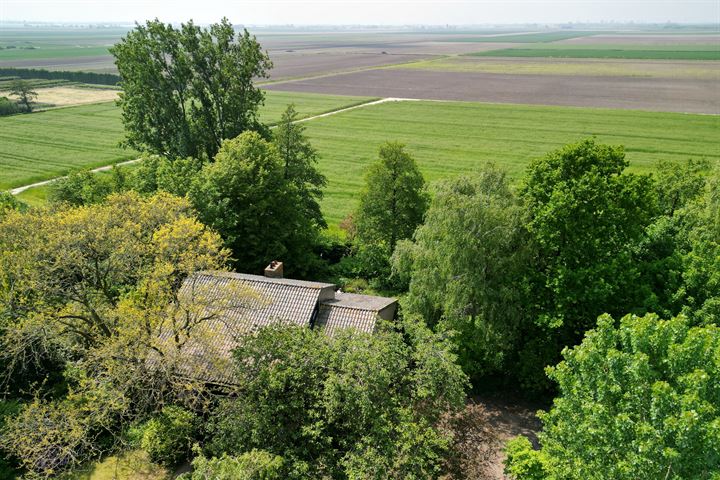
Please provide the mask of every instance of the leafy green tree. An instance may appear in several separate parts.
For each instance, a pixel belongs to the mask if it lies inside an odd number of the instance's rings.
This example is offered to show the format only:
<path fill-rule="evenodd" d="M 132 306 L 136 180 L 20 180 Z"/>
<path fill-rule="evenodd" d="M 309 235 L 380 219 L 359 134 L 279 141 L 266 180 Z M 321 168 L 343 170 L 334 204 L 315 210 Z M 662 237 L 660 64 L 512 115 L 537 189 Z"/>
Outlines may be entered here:
<path fill-rule="evenodd" d="M 171 160 L 167 158 L 153 155 L 145 157 L 135 169 L 129 182 L 133 189 L 144 194 L 151 194 L 157 191 L 164 191 L 179 196 L 186 196 L 189 192 L 194 178 L 202 168 L 203 162 L 197 159 L 189 158 Z"/>
<path fill-rule="evenodd" d="M 122 80 L 123 91 L 118 102 L 121 107 L 127 145 L 138 150 L 153 153 L 174 159 L 187 157 L 212 159 L 220 148 L 222 141 L 234 137 L 247 130 L 265 130 L 258 119 L 258 107 L 264 102 L 264 93 L 253 84 L 254 79 L 266 77 L 271 62 L 256 40 L 246 30 L 238 36 L 229 21 L 225 19 L 204 29 L 190 21 L 177 28 L 156 20 L 137 26 L 111 49 Z"/>
<path fill-rule="evenodd" d="M 327 183 L 327 179 L 317 169 L 318 154 L 304 135 L 305 128 L 302 124 L 297 122 L 297 112 L 292 104 L 287 107 L 273 133 L 273 139 L 284 165 L 284 176 L 289 182 L 293 183 L 301 198 L 301 204 L 297 207 L 303 209 L 305 215 L 312 219 L 321 228 L 327 227 L 321 211 L 319 203 L 323 196 L 323 189 Z"/>
<path fill-rule="evenodd" d="M 141 373 L 146 366 L 142 357 L 151 349 L 159 354 L 167 348 L 161 340 L 161 330 L 174 327 L 178 339 L 184 338 L 197 326 L 195 321 L 175 324 L 171 320 L 173 309 L 189 312 L 193 310 L 191 299 L 178 299 L 179 288 L 185 278 L 197 270 L 223 268 L 228 256 L 218 235 L 199 223 L 187 201 L 164 193 L 145 199 L 133 193 L 111 196 L 105 204 L 52 210 L 31 210 L 26 213 L 12 212 L 0 220 L 0 314 L 3 326 L 0 354 L 5 363 L 7 378 L 21 379 L 47 357 L 115 363 L 113 367 L 118 375 L 129 375 L 134 364 Z M 128 386 L 141 385 L 140 378 L 126 378 Z"/>
<path fill-rule="evenodd" d="M 189 196 L 200 215 L 201 220 L 221 234 L 227 247 L 232 250 L 236 266 L 244 271 L 259 271 L 273 259 L 283 260 L 286 264 L 286 272 L 303 276 L 316 261 L 311 249 L 317 235 L 317 224 L 308 216 L 303 208 L 297 207 L 304 204 L 293 178 L 286 179 L 284 172 L 285 165 L 275 145 L 265 140 L 257 132 L 246 132 L 235 139 L 225 141 L 214 162 L 206 164 L 197 176 L 191 188 Z"/>
<path fill-rule="evenodd" d="M 593 319 L 604 312 L 623 313 L 633 307 L 632 286 L 639 273 L 633 263 L 632 248 L 639 240 L 656 212 L 655 192 L 651 178 L 623 172 L 628 165 L 622 148 L 597 144 L 591 139 L 566 146 L 532 163 L 529 167 L 520 191 L 527 210 L 526 226 L 537 249 L 535 262 L 534 295 L 540 307 L 536 321 L 551 328 L 562 326 L 577 336 L 592 326 Z"/>
<path fill-rule="evenodd" d="M 720 326 L 720 166 L 716 165 L 706 178 L 701 192 L 693 202 L 689 202 L 687 206 L 679 215 L 685 220 L 687 236 L 687 247 L 683 254 L 683 288 L 677 293 L 683 300 L 683 311 L 697 323 L 713 323 Z"/>
<path fill-rule="evenodd" d="M 26 207 L 26 205 L 19 201 L 15 196 L 8 192 L 0 192 L 0 221 L 3 216 L 12 211 L 24 210 Z"/>
<path fill-rule="evenodd" d="M 13 114 L 20 113 L 21 109 L 17 103 L 3 96 L 0 96 L 0 116 L 12 115 Z"/>
<path fill-rule="evenodd" d="M 512 441 L 508 448 L 507 472 L 517 480 L 593 479 L 614 480 L 659 479 L 717 479 L 720 468 L 720 361 L 720 329 L 716 326 L 692 327 L 685 316 L 663 321 L 651 313 L 645 317 L 625 316 L 617 328 L 611 316 L 601 316 L 596 329 L 589 331 L 580 345 L 563 353 L 564 361 L 549 370 L 550 377 L 558 383 L 559 393 L 550 411 L 541 415 L 544 426 L 539 436 L 542 449 L 535 451 L 525 437 Z"/>
<path fill-rule="evenodd" d="M 519 353 L 520 364 L 517 370 L 527 388 L 546 388 L 540 367 L 556 362 L 563 347 L 576 344 L 591 326 L 593 319 L 603 313 L 620 314 L 633 311 L 643 304 L 645 291 L 637 286 L 643 269 L 636 263 L 635 250 L 658 211 L 656 191 L 651 177 L 623 172 L 628 164 L 621 146 L 600 145 L 590 139 L 558 149 L 530 164 L 519 191 L 526 210 L 525 221 L 534 255 L 529 264 L 530 293 L 533 322 L 526 322 L 527 331 L 521 335 L 527 340 Z"/>
<path fill-rule="evenodd" d="M 74 206 L 90 205 L 103 202 L 110 194 L 122 192 L 128 188 L 128 181 L 123 167 L 114 166 L 109 175 L 94 173 L 89 170 L 83 170 L 75 172 L 50 184 L 48 198 L 53 203 L 63 203 Z"/>
<path fill-rule="evenodd" d="M 635 256 L 637 264 L 641 271 L 636 287 L 639 293 L 644 299 L 638 310 L 654 312 L 666 316 L 672 316 L 681 312 L 685 306 L 690 306 L 690 311 L 698 311 L 697 300 L 707 298 L 706 286 L 711 288 L 712 282 L 695 284 L 701 289 L 689 287 L 688 283 L 690 272 L 696 270 L 689 266 L 693 246 L 690 233 L 699 218 L 697 214 L 703 210 L 704 194 L 708 180 L 709 163 L 705 161 L 690 160 L 686 162 L 660 162 L 654 176 L 659 208 L 658 214 L 646 229 L 644 237 L 637 246 Z M 708 258 L 702 263 L 706 265 L 712 264 L 712 260 Z"/>
<path fill-rule="evenodd" d="M 407 321 L 405 332 L 410 341 L 406 344 L 403 334 L 384 324 L 374 335 L 347 330 L 332 338 L 321 332 L 301 327 L 282 326 L 266 328 L 242 338 L 234 354 L 237 367 L 239 397 L 224 400 L 212 420 L 210 451 L 214 454 L 239 455 L 253 448 L 261 448 L 281 457 L 287 462 L 287 478 L 432 478 L 438 477 L 449 439 L 435 428 L 442 414 L 457 409 L 463 405 L 465 377 L 455 363 L 448 342 L 430 332 L 418 322 Z"/>
<path fill-rule="evenodd" d="M 409 292 L 403 304 L 405 311 L 419 314 L 438 330 L 457 332 L 455 339 L 459 346 L 459 357 L 465 371 L 472 378 L 502 370 L 517 345 L 519 329 L 527 313 L 524 308 L 526 289 L 524 277 L 529 254 L 522 222 L 522 209 L 517 199 L 511 191 L 505 173 L 491 165 L 476 174 L 442 182 L 437 185 L 423 225 L 418 228 L 413 240 L 400 241 L 393 257 L 394 275 L 409 279 Z"/>
<path fill-rule="evenodd" d="M 404 149 L 403 144 L 387 142 L 380 147 L 378 161 L 371 165 L 366 175 L 365 187 L 360 196 L 360 203 L 353 217 L 358 254 L 366 265 L 367 274 L 374 277 L 387 277 L 389 273 L 389 258 L 400 240 L 410 238 L 415 230 L 422 222 L 428 203 L 428 195 L 424 190 L 425 182 L 414 160 Z"/>
<path fill-rule="evenodd" d="M 160 413 L 150 419 L 144 427 L 140 445 L 142 449 L 146 451 L 153 462 L 170 467 L 176 466 L 181 462 L 188 459 L 193 442 L 196 437 L 199 425 L 198 418 L 191 412 L 172 404 L 163 408 Z"/>
<path fill-rule="evenodd" d="M 27 80 L 17 79 L 11 85 L 10 95 L 17 97 L 19 104 L 23 105 L 27 112 L 32 112 L 34 102 L 38 95 L 37 92 L 32 89 L 31 85 Z"/>

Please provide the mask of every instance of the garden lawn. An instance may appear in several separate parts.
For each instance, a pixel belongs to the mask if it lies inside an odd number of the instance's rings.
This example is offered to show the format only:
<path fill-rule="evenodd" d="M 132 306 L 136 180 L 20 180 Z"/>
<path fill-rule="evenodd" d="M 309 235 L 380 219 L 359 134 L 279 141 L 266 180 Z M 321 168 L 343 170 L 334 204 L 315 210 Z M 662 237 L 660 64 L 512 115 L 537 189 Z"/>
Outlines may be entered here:
<path fill-rule="evenodd" d="M 624 145 L 633 172 L 650 173 L 661 159 L 681 161 L 691 158 L 706 158 L 712 161 L 720 161 L 720 117 L 716 116 L 601 109 L 451 102 L 414 101 L 378 104 L 307 122 L 307 134 L 321 155 L 320 170 L 329 178 L 322 206 L 329 225 L 337 224 L 356 207 L 366 168 L 376 157 L 379 145 L 387 140 L 405 143 L 428 181 L 474 171 L 488 161 L 504 167 L 515 181 L 519 179 L 530 161 L 566 144 L 593 136 L 600 142 Z"/>

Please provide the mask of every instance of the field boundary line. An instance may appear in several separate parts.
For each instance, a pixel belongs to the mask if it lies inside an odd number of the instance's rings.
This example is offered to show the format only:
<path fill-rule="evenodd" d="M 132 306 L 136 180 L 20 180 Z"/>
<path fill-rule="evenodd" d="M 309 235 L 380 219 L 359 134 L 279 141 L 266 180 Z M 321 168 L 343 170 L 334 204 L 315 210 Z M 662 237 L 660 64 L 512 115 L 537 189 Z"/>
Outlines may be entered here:
<path fill-rule="evenodd" d="M 346 112 L 352 110 L 369 106 L 390 102 L 413 101 L 421 101 L 421 99 L 399 98 L 389 97 L 375 100 L 372 100 L 342 108 L 304 118 L 296 120 L 294 123 L 301 123 Z M 45 186 L 62 179 L 67 178 L 67 176 L 61 176 L 31 184 L 13 188 L 8 190 L 13 195 L 17 195 L 25 191 L 33 188 Z M 90 170 L 91 173 L 98 173 L 111 170 L 111 168 L 129 165 L 142 161 L 144 157 L 134 159 L 96 168 Z M 278 125 L 274 125 L 269 128 L 274 129 Z"/>

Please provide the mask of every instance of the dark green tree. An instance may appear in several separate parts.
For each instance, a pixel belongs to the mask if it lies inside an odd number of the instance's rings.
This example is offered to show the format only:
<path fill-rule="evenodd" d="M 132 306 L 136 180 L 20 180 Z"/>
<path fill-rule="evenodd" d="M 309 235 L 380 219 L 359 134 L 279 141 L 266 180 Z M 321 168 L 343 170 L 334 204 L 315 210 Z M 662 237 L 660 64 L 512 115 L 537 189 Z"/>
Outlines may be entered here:
<path fill-rule="evenodd" d="M 623 313 L 633 308 L 632 286 L 638 274 L 632 254 L 632 247 L 641 239 L 645 229 L 657 212 L 655 191 L 651 178 L 623 172 L 628 165 L 622 147 L 599 145 L 593 140 L 586 140 L 579 143 L 568 145 L 531 164 L 520 190 L 527 211 L 526 224 L 537 250 L 534 266 L 537 273 L 534 279 L 534 295 L 539 305 L 538 322 L 552 328 L 564 325 L 568 331 L 580 336 L 591 327 L 595 318 L 602 313 Z"/>
<path fill-rule="evenodd" d="M 296 184 L 284 174 L 284 163 L 275 145 L 265 140 L 257 132 L 247 132 L 234 139 L 225 141 L 214 161 L 205 165 L 192 184 L 189 195 L 202 220 L 221 234 L 232 253 L 237 268 L 243 271 L 259 271 L 272 260 L 283 260 L 286 264 L 286 272 L 302 276 L 309 270 L 315 259 L 312 253 L 312 246 L 318 233 L 316 224 L 303 209 L 297 208 L 302 202 Z"/>
<path fill-rule="evenodd" d="M 37 92 L 32 89 L 31 85 L 27 80 L 17 79 L 11 85 L 10 95 L 18 97 L 18 103 L 24 106 L 25 110 L 28 112 L 32 112 L 34 101 L 38 96 Z"/>
<path fill-rule="evenodd" d="M 549 371 L 550 377 L 558 383 L 559 394 L 549 412 L 541 414 L 543 429 L 539 436 L 541 449 L 535 451 L 525 436 L 510 442 L 508 450 L 507 473 L 516 480 L 557 480 L 716 479 L 720 470 L 720 331 L 717 326 L 695 327 L 683 316 L 666 321 L 650 314 L 643 317 L 626 316 L 617 324 L 610 316 L 601 316 L 596 329 L 589 331 L 580 345 L 563 353 L 564 360 Z"/>
<path fill-rule="evenodd" d="M 284 175 L 287 180 L 293 183 L 301 198 L 302 203 L 297 207 L 303 209 L 306 215 L 314 220 L 318 226 L 323 228 L 327 226 L 321 212 L 319 202 L 323 196 L 323 189 L 327 183 L 327 179 L 317 169 L 318 154 L 304 135 L 305 128 L 302 124 L 297 122 L 297 112 L 292 104 L 287 107 L 273 133 L 274 142 L 284 163 Z"/>
<path fill-rule="evenodd" d="M 389 274 L 389 259 L 398 241 L 410 238 L 417 227 L 421 224 L 430 199 L 424 189 L 425 183 L 414 159 L 404 149 L 404 144 L 388 142 L 380 147 L 378 160 L 369 167 L 365 180 L 366 184 L 360 196 L 360 203 L 353 217 L 355 232 L 355 240 L 365 275 L 378 278 L 387 278 Z"/>
<path fill-rule="evenodd" d="M 410 279 L 408 294 L 403 305 L 405 311 L 419 314 L 438 330 L 458 332 L 455 339 L 459 347 L 459 359 L 466 373 L 475 381 L 479 376 L 501 371 L 517 346 L 518 334 L 525 316 L 526 284 L 524 277 L 529 254 L 526 235 L 522 223 L 522 209 L 515 195 L 511 191 L 504 171 L 488 165 L 476 174 L 442 182 L 437 185 L 423 225 L 418 228 L 412 241 L 406 240 L 399 243 L 393 257 L 394 274 Z"/>
<path fill-rule="evenodd" d="M 643 267 L 637 263 L 636 250 L 646 231 L 658 212 L 656 190 L 651 177 L 626 173 L 627 161 L 622 147 L 597 144 L 592 138 L 559 149 L 531 163 L 520 188 L 520 195 L 526 211 L 524 222 L 528 231 L 533 256 L 528 264 L 530 321 L 525 323 L 525 331 L 521 334 L 525 342 L 518 352 L 518 367 L 515 371 L 525 388 L 544 389 L 549 387 L 542 372 L 542 367 L 558 362 L 561 349 L 578 343 L 586 330 L 592 328 L 594 319 L 604 313 L 623 315 L 628 312 L 641 311 L 647 293 L 640 285 Z"/>
<path fill-rule="evenodd" d="M 246 30 L 238 36 L 229 21 L 225 19 L 205 29 L 196 25 L 191 21 L 177 28 L 156 20 L 139 25 L 111 49 L 122 80 L 123 91 L 118 102 L 122 109 L 123 122 L 126 130 L 126 144 L 135 149 L 166 156 L 172 159 L 190 157 L 212 159 L 219 149 L 223 140 L 233 138 L 247 130 L 265 130 L 258 119 L 258 108 L 264 101 L 264 93 L 253 85 L 254 79 L 265 77 L 272 64 L 255 39 Z"/>

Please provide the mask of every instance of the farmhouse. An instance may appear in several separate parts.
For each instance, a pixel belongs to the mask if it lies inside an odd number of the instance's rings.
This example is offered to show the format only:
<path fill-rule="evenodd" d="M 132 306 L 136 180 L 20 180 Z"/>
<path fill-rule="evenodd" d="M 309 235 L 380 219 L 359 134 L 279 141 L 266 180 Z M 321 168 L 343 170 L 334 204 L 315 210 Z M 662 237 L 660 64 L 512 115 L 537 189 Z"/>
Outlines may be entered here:
<path fill-rule="evenodd" d="M 232 383 L 231 353 L 239 336 L 273 324 L 293 324 L 321 330 L 332 336 L 342 329 L 350 328 L 369 333 L 374 331 L 378 319 L 393 320 L 397 307 L 397 299 L 391 298 L 345 293 L 338 290 L 334 284 L 282 278 L 282 262 L 273 262 L 265 270 L 265 276 L 225 272 L 200 272 L 186 279 L 181 290 L 186 295 L 203 299 L 212 337 L 212 344 L 197 344 L 186 350 L 185 354 L 195 358 L 188 358 L 188 365 L 203 365 L 203 376 L 209 381 L 219 383 Z M 206 365 L 208 358 L 219 358 L 225 360 L 220 364 Z M 212 355 L 207 350 L 209 346 L 213 349 Z"/>

